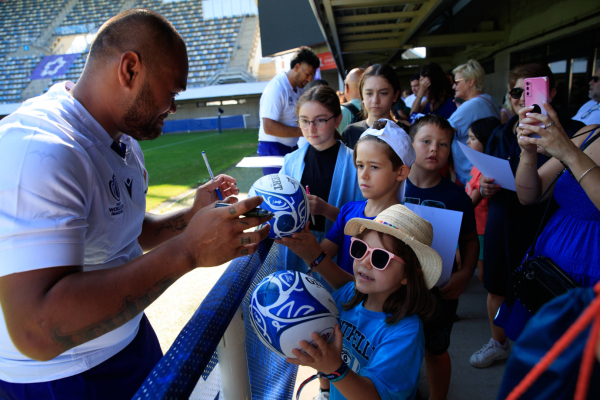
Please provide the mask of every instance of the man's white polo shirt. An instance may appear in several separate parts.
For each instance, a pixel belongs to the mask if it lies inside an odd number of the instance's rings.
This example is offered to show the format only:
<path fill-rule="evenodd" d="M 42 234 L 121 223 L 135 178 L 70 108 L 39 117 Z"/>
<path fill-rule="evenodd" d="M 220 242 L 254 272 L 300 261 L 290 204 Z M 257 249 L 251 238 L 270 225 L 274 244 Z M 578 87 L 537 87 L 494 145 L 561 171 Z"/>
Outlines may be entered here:
<path fill-rule="evenodd" d="M 259 141 L 274 142 L 278 142 L 286 146 L 295 147 L 298 141 L 298 137 L 289 138 L 273 136 L 268 134 L 264 131 L 263 118 L 267 118 L 281 123 L 288 126 L 297 127 L 295 109 L 298 100 L 305 90 L 298 88 L 294 90 L 285 72 L 282 72 L 274 77 L 265 88 L 260 99 L 260 105 L 259 114 L 260 118 Z"/>
<path fill-rule="evenodd" d="M 14 113 L 0 121 L 0 246 L 0 276 L 32 270 L 59 266 L 82 265 L 86 272 L 119 266 L 141 255 L 142 250 L 137 241 L 143 223 L 148 179 L 142 152 L 137 142 L 124 134 L 120 141 L 126 145 L 126 155 L 124 159 L 109 147 L 114 142 L 109 135 L 78 101 L 69 95 L 65 85 L 73 84 L 64 82 L 55 85 L 44 95 L 28 100 Z M 13 346 L 0 308 L 0 380 L 17 383 L 43 382 L 74 375 L 100 364 L 127 346 L 137 333 L 142 313 L 121 327 L 93 340 L 72 349 L 47 362 L 34 361 L 22 354 Z"/>

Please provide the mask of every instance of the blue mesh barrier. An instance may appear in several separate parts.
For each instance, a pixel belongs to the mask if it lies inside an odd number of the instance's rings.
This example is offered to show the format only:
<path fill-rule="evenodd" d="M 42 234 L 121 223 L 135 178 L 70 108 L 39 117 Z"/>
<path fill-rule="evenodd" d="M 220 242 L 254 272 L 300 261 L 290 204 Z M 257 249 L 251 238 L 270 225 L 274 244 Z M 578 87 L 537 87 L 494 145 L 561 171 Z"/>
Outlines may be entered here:
<path fill-rule="evenodd" d="M 272 239 L 265 239 L 255 254 L 233 260 L 183 329 L 169 350 L 153 370 L 134 396 L 132 400 L 163 399 L 188 399 L 199 379 L 206 380 L 218 361 L 216 351 L 219 342 L 239 306 L 243 306 L 244 314 L 248 315 L 248 305 L 252 291 L 264 277 L 276 271 L 277 252 Z M 259 340 L 250 324 L 248 318 L 244 318 L 246 326 L 246 346 L 251 387 L 253 400 L 276 400 L 291 399 L 297 372 L 297 367 L 286 362 L 266 348 Z"/>

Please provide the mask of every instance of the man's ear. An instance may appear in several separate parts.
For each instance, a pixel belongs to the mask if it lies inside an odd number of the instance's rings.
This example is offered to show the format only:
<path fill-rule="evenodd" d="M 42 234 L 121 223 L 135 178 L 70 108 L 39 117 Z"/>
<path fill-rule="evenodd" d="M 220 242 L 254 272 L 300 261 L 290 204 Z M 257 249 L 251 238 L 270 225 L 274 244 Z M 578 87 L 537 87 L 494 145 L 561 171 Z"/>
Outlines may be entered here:
<path fill-rule="evenodd" d="M 133 51 L 129 51 L 122 54 L 120 59 L 118 71 L 118 76 L 119 82 L 122 86 L 126 88 L 131 89 L 135 86 L 140 79 L 140 72 L 142 68 L 141 60 L 140 55 Z"/>

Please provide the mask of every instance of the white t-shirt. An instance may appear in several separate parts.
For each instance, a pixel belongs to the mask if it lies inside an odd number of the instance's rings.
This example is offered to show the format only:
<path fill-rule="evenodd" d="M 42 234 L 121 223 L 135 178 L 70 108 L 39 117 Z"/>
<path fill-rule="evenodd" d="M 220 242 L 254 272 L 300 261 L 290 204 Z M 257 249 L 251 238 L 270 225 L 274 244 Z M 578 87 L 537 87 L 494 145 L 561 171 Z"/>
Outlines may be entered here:
<path fill-rule="evenodd" d="M 416 98 L 416 96 L 415 94 L 411 94 L 404 99 L 404 102 L 407 107 L 412 108 L 412 106 Z M 422 104 L 427 98 L 427 96 L 424 96 L 421 100 Z"/>
<path fill-rule="evenodd" d="M 273 142 L 277 142 L 290 147 L 296 146 L 298 141 L 298 137 L 290 138 L 278 137 L 265 133 L 262 118 L 268 118 L 288 126 L 297 127 L 295 109 L 298 100 L 305 90 L 298 88 L 294 90 L 285 72 L 282 72 L 274 77 L 265 88 L 260 100 L 260 108 L 259 112 L 260 118 L 259 141 Z"/>
<path fill-rule="evenodd" d="M 596 108 L 593 112 L 591 109 L 595 106 L 599 105 L 600 103 L 594 100 L 590 100 L 582 106 L 576 114 L 572 119 L 573 120 L 579 121 L 587 125 L 600 124 L 600 106 Z M 586 118 L 582 119 L 582 115 L 583 116 L 589 112 L 589 114 Z"/>
<path fill-rule="evenodd" d="M 101 126 L 78 101 L 68 94 L 66 86 L 73 83 L 62 82 L 55 85 L 44 95 L 26 101 L 17 111 L 0 121 L 0 205 L 0 276 L 57 266 L 82 265 L 85 272 L 120 266 L 144 253 L 137 241 L 144 218 L 148 180 L 141 149 L 136 141 L 124 134 L 120 140 L 127 147 L 125 160 L 109 147 L 114 141 Z M 107 360 L 128 345 L 137 333 L 142 313 L 121 327 L 67 351 L 50 361 L 41 362 L 30 359 L 19 352 L 10 339 L 3 315 L 0 308 L 0 379 L 8 382 L 25 383 L 50 381 L 81 373 Z"/>

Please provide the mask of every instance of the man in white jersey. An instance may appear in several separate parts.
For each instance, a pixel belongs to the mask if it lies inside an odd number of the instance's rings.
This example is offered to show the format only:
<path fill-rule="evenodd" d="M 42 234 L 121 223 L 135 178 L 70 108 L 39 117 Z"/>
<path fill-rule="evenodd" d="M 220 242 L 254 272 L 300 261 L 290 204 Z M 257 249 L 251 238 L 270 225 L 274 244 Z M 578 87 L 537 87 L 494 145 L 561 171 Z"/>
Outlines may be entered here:
<path fill-rule="evenodd" d="M 194 268 L 219 265 L 235 257 L 253 253 L 269 229 L 244 234 L 247 229 L 263 223 L 266 219 L 250 218 L 238 219 L 239 215 L 262 203 L 257 196 L 222 209 L 213 207 L 216 187 L 228 195 L 238 193 L 234 179 L 223 175 L 198 189 L 192 208 L 165 216 L 145 214 L 148 176 L 138 141 L 158 138 L 167 115 L 176 111 L 174 97 L 186 88 L 188 70 L 187 51 L 182 37 L 164 17 L 150 10 L 132 9 L 112 18 L 101 27 L 91 48 L 86 66 L 76 85 L 66 82 L 55 84 L 45 95 L 26 101 L 21 108 L 0 122 L 0 256 L 0 399 L 130 399 L 162 355 L 156 336 L 143 311 L 176 280 Z"/>
<path fill-rule="evenodd" d="M 283 156 L 293 151 L 297 148 L 298 139 L 302 137 L 302 133 L 296 122 L 297 118 L 295 111 L 297 101 L 304 92 L 303 88 L 310 82 L 321 62 L 318 57 L 309 47 L 300 47 L 290 62 L 290 70 L 276 75 L 265 88 L 260 100 L 260 117 L 259 140 L 257 152 L 259 156 Z M 265 175 L 279 172 L 280 168 L 262 168 Z"/>
<path fill-rule="evenodd" d="M 589 125 L 600 124 L 600 68 L 596 70 L 589 83 L 589 96 L 591 100 L 584 104 L 579 110 L 572 120 L 581 122 L 584 126 Z"/>

